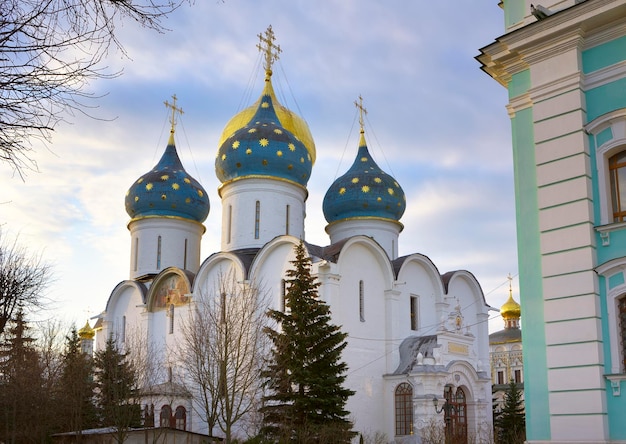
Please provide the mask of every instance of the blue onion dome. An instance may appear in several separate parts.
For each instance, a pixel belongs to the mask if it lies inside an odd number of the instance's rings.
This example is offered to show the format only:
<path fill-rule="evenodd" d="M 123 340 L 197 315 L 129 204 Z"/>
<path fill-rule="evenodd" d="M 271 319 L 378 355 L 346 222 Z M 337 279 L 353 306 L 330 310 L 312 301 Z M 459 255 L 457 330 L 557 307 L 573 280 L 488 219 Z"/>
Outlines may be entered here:
<path fill-rule="evenodd" d="M 208 216 L 210 206 L 208 197 L 206 192 L 199 182 L 188 174 L 183 167 L 176 150 L 172 131 L 165 151 L 158 163 L 153 169 L 142 176 L 130 187 L 126 194 L 125 205 L 128 215 L 134 220 L 146 217 L 178 217 L 202 223 Z"/>
<path fill-rule="evenodd" d="M 354 162 L 347 172 L 333 183 L 325 195 L 323 202 L 323 211 L 327 222 L 331 223 L 336 221 L 357 218 L 373 218 L 397 221 L 401 218 L 406 208 L 406 198 L 403 190 L 393 177 L 383 171 L 372 158 L 367 148 L 363 130 L 361 130 L 358 153 Z"/>
<path fill-rule="evenodd" d="M 216 158 L 215 167 L 217 177 L 223 183 L 246 177 L 266 177 L 294 182 L 305 187 L 309 180 L 314 160 L 314 145 L 311 151 L 300 138 L 285 125 L 278 115 L 277 108 L 278 103 L 273 92 L 270 79 L 271 71 L 266 77 L 265 90 L 256 105 L 255 113 L 251 117 L 246 124 L 235 130 L 220 144 Z"/>

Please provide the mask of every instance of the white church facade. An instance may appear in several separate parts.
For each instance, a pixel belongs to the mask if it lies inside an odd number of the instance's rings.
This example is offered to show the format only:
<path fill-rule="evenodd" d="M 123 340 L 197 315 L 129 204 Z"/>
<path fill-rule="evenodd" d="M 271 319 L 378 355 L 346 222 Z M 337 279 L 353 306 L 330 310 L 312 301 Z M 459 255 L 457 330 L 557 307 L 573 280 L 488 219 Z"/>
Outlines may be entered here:
<path fill-rule="evenodd" d="M 172 105 L 172 133 L 162 158 L 152 170 L 135 180 L 126 196 L 126 209 L 129 215 L 130 249 L 129 276 L 114 288 L 96 326 L 95 349 L 100 349 L 111 335 L 123 344 L 130 332 L 141 332 L 159 356 L 166 357 L 181 344 L 181 321 L 188 318 L 198 300 L 211 296 L 219 278 L 231 272 L 241 286 L 261 281 L 274 309 L 283 308 L 284 282 L 295 256 L 294 247 L 302 239 L 313 263 L 312 272 L 320 283 L 319 295 L 330 307 L 333 322 L 349 335 L 342 358 L 348 365 L 346 386 L 355 392 L 346 405 L 355 430 L 364 435 L 385 434 L 390 442 L 420 442 L 419 435 L 434 421 L 465 440 L 490 436 L 492 428 L 491 385 L 487 318 L 489 309 L 479 283 L 469 271 L 440 272 L 428 257 L 418 253 L 398 257 L 398 246 L 403 225 L 399 222 L 407 204 L 403 190 L 395 179 L 380 169 L 368 151 L 362 119 L 360 141 L 353 165 L 328 188 L 323 207 L 330 243 L 323 247 L 306 242 L 304 230 L 308 182 L 315 159 L 315 144 L 304 120 L 278 103 L 272 87 L 273 38 L 271 27 L 261 40 L 266 44 L 265 85 L 259 100 L 233 117 L 226 126 L 216 155 L 215 172 L 221 182 L 218 191 L 222 206 L 221 250 L 201 259 L 201 243 L 209 207 L 209 194 L 185 170 L 176 153 L 174 131 L 176 104 Z M 181 370 L 175 361 L 164 358 L 163 367 L 168 369 L 159 381 L 153 381 L 152 400 L 155 422 L 206 434 L 206 425 L 193 404 L 199 402 L 183 389 L 168 397 L 164 392 L 176 390 Z"/>

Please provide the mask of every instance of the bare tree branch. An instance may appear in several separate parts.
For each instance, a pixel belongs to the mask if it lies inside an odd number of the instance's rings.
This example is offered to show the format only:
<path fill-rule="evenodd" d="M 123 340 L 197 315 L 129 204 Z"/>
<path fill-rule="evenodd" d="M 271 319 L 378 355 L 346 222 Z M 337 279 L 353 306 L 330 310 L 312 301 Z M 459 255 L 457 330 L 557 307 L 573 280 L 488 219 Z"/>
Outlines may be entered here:
<path fill-rule="evenodd" d="M 117 77 L 120 72 L 110 72 L 102 64 L 110 49 L 115 48 L 125 54 L 124 49 L 116 34 L 116 25 L 128 21 L 136 22 L 141 26 L 160 33 L 167 30 L 161 21 L 187 0 L 4 0 L 0 5 L 0 160 L 9 164 L 23 180 L 26 170 L 38 170 L 34 155 L 34 141 L 50 142 L 52 132 L 57 124 L 76 112 L 86 112 L 86 99 L 95 97 L 87 91 L 88 83 L 96 79 Z"/>

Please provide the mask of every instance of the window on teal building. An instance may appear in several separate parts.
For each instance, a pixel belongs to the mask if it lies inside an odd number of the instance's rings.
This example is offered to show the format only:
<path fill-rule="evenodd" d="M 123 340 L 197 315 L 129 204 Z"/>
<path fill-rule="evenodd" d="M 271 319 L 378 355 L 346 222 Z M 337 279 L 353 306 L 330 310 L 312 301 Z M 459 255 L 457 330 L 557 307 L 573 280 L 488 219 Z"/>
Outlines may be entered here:
<path fill-rule="evenodd" d="M 613 222 L 624 222 L 626 215 L 626 150 L 618 153 L 609 158 L 609 167 L 610 177 L 611 195 L 613 214 Z"/>

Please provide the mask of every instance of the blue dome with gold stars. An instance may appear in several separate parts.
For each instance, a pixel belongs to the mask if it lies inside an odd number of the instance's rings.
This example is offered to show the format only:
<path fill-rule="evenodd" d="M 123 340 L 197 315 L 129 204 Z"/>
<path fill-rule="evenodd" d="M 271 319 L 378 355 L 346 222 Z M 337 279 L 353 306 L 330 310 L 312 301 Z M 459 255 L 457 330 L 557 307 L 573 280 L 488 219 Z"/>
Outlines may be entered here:
<path fill-rule="evenodd" d="M 133 220 L 149 217 L 178 217 L 201 223 L 207 218 L 209 211 L 209 200 L 206 192 L 199 182 L 188 174 L 183 167 L 176 150 L 174 142 L 173 133 L 171 133 L 166 149 L 160 160 L 153 169 L 139 178 L 126 193 L 125 202 L 126 211 Z"/>
<path fill-rule="evenodd" d="M 247 177 L 267 177 L 294 182 L 305 187 L 311 174 L 313 160 L 310 152 L 302 141 L 282 124 L 275 109 L 279 105 L 273 92 L 269 75 L 265 79 L 265 88 L 257 106 L 255 113 L 245 126 L 237 129 L 221 143 L 216 157 L 215 168 L 218 179 L 223 183 Z"/>
<path fill-rule="evenodd" d="M 331 223 L 341 220 L 356 218 L 370 218 L 385 219 L 398 222 L 404 212 L 406 207 L 405 193 L 393 177 L 383 171 L 371 157 L 366 144 L 363 130 L 361 130 L 358 153 L 354 162 L 347 172 L 333 183 L 325 195 L 323 202 L 323 210 L 326 220 Z"/>

